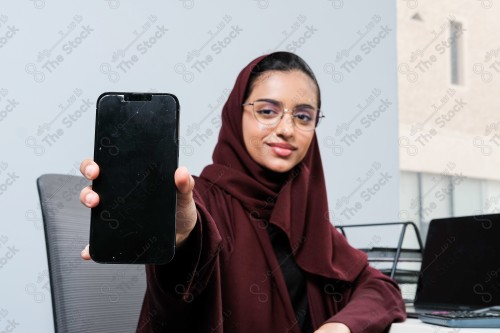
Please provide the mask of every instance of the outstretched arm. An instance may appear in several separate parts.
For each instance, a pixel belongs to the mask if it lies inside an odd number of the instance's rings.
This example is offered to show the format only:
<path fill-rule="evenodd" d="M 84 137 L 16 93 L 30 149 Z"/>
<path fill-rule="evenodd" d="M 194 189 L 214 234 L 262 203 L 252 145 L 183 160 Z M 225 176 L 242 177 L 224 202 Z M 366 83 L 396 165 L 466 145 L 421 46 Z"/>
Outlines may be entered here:
<path fill-rule="evenodd" d="M 383 332 L 393 321 L 404 321 L 406 317 L 405 305 L 402 299 L 400 290 L 396 282 L 372 267 L 367 266 L 360 275 L 357 280 L 349 301 L 345 307 L 338 313 L 329 319 L 326 323 L 340 323 L 344 324 L 349 328 L 351 333 L 378 333 Z M 321 330 L 329 324 L 325 324 L 318 332 L 350 332 L 339 330 Z"/>

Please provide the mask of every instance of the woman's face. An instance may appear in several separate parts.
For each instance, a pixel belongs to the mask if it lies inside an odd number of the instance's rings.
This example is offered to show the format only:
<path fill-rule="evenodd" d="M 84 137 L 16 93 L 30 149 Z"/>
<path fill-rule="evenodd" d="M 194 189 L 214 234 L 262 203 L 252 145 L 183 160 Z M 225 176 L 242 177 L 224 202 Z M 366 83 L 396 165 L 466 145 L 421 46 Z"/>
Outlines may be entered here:
<path fill-rule="evenodd" d="M 281 120 L 275 125 L 264 125 L 255 118 L 253 106 L 249 105 L 244 105 L 242 121 L 244 143 L 249 154 L 259 165 L 276 172 L 288 172 L 305 157 L 314 135 L 314 130 L 305 131 L 296 127 L 291 112 L 286 112 Z M 316 86 L 311 78 L 301 71 L 295 70 L 287 72 L 277 71 L 271 71 L 263 73 L 255 80 L 253 88 L 245 103 L 252 103 L 258 100 L 266 100 L 281 103 L 284 109 L 291 110 L 298 106 L 310 106 L 316 110 L 318 103 L 317 97 L 318 95 Z"/>

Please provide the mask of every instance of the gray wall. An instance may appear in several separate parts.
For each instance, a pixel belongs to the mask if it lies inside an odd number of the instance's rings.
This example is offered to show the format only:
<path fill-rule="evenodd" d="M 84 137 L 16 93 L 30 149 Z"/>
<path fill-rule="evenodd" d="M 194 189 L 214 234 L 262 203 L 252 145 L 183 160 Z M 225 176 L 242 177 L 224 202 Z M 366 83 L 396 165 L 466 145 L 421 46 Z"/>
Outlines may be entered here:
<path fill-rule="evenodd" d="M 45 173 L 78 174 L 79 161 L 92 156 L 96 99 L 103 91 L 147 91 L 170 92 L 177 95 L 181 104 L 181 141 L 180 162 L 196 174 L 209 162 L 220 124 L 220 110 L 240 69 L 258 55 L 275 50 L 294 51 L 305 58 L 317 75 L 322 89 L 325 118 L 317 130 L 325 169 L 331 209 L 330 217 L 337 224 L 398 220 L 399 202 L 398 133 L 395 44 L 395 1 L 380 2 L 329 0 L 312 2 L 267 0 L 225 1 L 143 1 L 139 2 L 111 1 L 71 1 L 31 0 L 27 1 L 0 1 L 0 212 L 0 332 L 11 326 L 13 332 L 53 332 L 43 228 L 35 182 L 38 176 Z M 80 188 L 67 195 L 77 198 Z M 83 241 L 76 248 L 85 246 Z"/>

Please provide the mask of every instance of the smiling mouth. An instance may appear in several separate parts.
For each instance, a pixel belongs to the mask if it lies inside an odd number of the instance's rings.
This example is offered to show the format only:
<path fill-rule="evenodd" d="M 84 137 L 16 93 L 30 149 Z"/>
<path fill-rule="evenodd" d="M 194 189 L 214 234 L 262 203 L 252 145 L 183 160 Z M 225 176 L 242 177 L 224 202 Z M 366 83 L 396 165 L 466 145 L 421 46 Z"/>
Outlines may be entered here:
<path fill-rule="evenodd" d="M 296 147 L 286 143 L 270 143 L 268 144 L 271 148 L 271 149 L 277 156 L 282 157 L 287 157 L 291 155 L 294 150 L 296 150 Z"/>

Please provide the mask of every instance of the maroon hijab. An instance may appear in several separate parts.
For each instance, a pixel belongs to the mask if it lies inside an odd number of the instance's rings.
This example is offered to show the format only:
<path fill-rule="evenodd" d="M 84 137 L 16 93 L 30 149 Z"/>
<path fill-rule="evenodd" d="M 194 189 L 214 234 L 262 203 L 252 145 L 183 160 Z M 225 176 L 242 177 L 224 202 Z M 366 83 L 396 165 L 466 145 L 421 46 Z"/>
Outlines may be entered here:
<path fill-rule="evenodd" d="M 304 271 L 333 279 L 353 281 L 367 263 L 366 255 L 359 251 L 345 251 L 350 247 L 345 239 L 330 223 L 328 209 L 327 196 L 321 158 L 317 139 L 315 133 L 309 149 L 303 161 L 288 173 L 276 173 L 257 164 L 248 153 L 244 143 L 242 131 L 242 104 L 249 77 L 256 64 L 267 56 L 262 56 L 254 60 L 241 71 L 222 111 L 222 125 L 213 155 L 213 163 L 205 168 L 199 176 L 222 188 L 240 201 L 247 210 L 250 218 L 261 226 L 263 220 L 268 221 L 282 229 L 287 235 L 297 263 Z"/>

